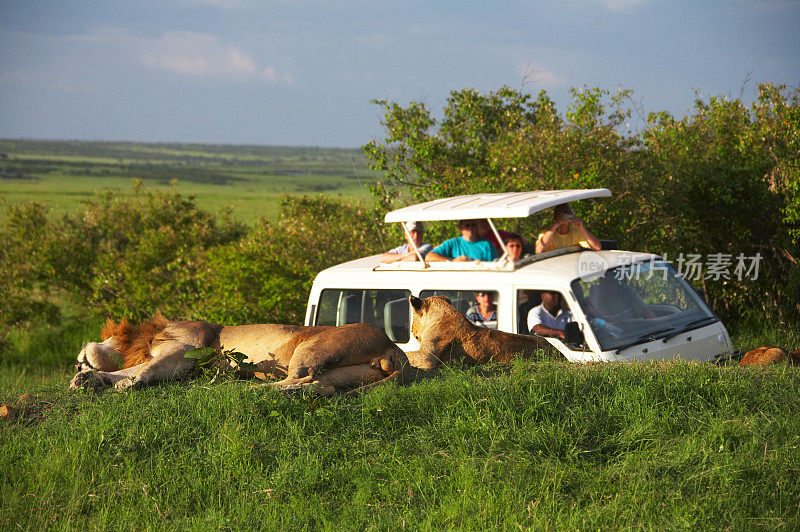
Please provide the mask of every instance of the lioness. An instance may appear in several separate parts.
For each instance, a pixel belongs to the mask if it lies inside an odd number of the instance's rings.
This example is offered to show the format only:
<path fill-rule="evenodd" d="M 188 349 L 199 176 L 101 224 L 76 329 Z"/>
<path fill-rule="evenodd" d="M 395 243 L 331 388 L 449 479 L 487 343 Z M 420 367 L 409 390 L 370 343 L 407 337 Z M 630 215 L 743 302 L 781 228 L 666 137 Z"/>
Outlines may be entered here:
<path fill-rule="evenodd" d="M 764 365 L 786 363 L 790 365 L 800 365 L 800 350 L 796 350 L 790 353 L 785 350 L 778 347 L 763 346 L 747 352 L 741 359 L 738 365 L 742 366 L 751 365 Z"/>
<path fill-rule="evenodd" d="M 410 295 L 410 302 L 413 309 L 412 334 L 420 343 L 420 350 L 407 353 L 408 360 L 414 367 L 424 370 L 432 369 L 452 360 L 463 360 L 481 363 L 491 361 L 507 362 L 516 357 L 529 357 L 536 356 L 539 350 L 551 348 L 544 338 L 508 333 L 476 326 L 454 308 L 446 297 L 436 296 L 420 299 Z"/>
<path fill-rule="evenodd" d="M 284 379 L 271 385 L 280 387 L 292 385 L 311 385 L 320 394 L 331 395 L 337 388 L 357 386 L 377 382 L 389 376 L 396 376 L 408 363 L 406 356 L 379 328 L 366 324 L 352 324 L 339 327 L 325 326 L 312 327 L 272 324 L 226 326 L 200 321 L 169 321 L 158 313 L 153 320 L 134 326 L 124 319 L 119 324 L 108 320 L 101 333 L 102 343 L 89 342 L 79 353 L 77 367 L 79 373 L 71 380 L 70 389 L 89 387 L 99 390 L 112 386 L 119 390 L 186 376 L 192 371 L 196 360 L 184 357 L 188 350 L 197 347 L 223 348 L 244 353 L 247 357 L 246 362 L 257 365 L 257 371 Z"/>

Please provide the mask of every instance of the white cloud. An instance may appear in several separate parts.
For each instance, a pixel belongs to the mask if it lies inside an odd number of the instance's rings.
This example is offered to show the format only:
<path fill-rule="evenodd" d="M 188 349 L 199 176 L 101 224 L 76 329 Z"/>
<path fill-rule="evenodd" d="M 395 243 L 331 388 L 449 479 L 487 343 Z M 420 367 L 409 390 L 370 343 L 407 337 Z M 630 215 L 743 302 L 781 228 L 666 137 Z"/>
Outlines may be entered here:
<path fill-rule="evenodd" d="M 258 70 L 254 59 L 234 46 L 222 44 L 215 35 L 180 31 L 174 31 L 163 34 L 160 38 L 143 40 L 140 58 L 145 65 L 164 71 L 199 77 L 215 76 L 219 75 L 223 76 L 246 77 L 253 76 Z"/>
<path fill-rule="evenodd" d="M 270 66 L 266 66 L 259 74 L 262 79 L 265 79 L 271 82 L 283 82 L 287 84 L 291 84 L 295 81 L 291 74 L 279 74 L 274 67 Z"/>
<path fill-rule="evenodd" d="M 369 33 L 365 34 L 356 35 L 354 39 L 356 44 L 366 46 L 381 46 L 391 44 L 394 40 L 392 36 L 386 33 Z"/>
<path fill-rule="evenodd" d="M 116 50 L 122 61 L 126 56 L 129 61 L 138 62 L 152 69 L 180 75 L 201 78 L 220 78 L 239 81 L 262 80 L 274 83 L 293 83 L 293 76 L 280 72 L 272 65 L 260 65 L 256 59 L 233 44 L 224 43 L 216 36 L 211 34 L 185 31 L 168 31 L 157 37 L 148 37 L 135 34 L 116 28 L 101 28 L 89 34 L 73 36 L 72 40 L 84 43 L 99 45 Z"/>

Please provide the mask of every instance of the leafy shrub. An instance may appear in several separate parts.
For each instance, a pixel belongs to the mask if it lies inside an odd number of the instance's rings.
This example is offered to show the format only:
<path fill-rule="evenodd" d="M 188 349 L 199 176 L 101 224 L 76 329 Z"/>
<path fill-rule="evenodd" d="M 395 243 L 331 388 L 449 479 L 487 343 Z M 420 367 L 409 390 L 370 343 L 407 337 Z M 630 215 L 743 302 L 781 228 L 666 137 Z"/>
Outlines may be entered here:
<path fill-rule="evenodd" d="M 11 327 L 34 323 L 44 323 L 55 320 L 58 313 L 57 306 L 47 299 L 40 289 L 42 280 L 46 278 L 45 254 L 43 244 L 47 239 L 49 232 L 45 206 L 35 203 L 10 206 L 5 223 L 0 229 L 0 276 L 0 352 L 4 346 Z"/>
<path fill-rule="evenodd" d="M 357 203 L 345 203 L 320 197 L 297 197 L 285 196 L 281 202 L 281 217 L 276 225 L 263 220 L 241 241 L 214 249 L 206 257 L 207 262 L 198 277 L 198 307 L 205 318 L 228 323 L 267 322 L 303 324 L 308 294 L 315 275 L 321 270 L 342 262 L 378 252 L 384 249 L 385 232 L 381 225 L 375 223 L 375 212 Z"/>
<path fill-rule="evenodd" d="M 679 120 L 664 112 L 650 114 L 644 132 L 622 134 L 631 115 L 629 91 L 572 90 L 573 101 L 562 117 L 544 91 L 535 97 L 506 88 L 485 95 L 473 90 L 453 91 L 439 122 L 422 103 L 412 102 L 406 107 L 382 100 L 386 139 L 364 145 L 364 152 L 383 176 L 373 187 L 375 207 L 320 197 L 283 197 L 278 223 L 262 220 L 248 232 L 224 213 L 219 217 L 198 208 L 192 199 L 174 191 L 149 192 L 136 180 L 132 199 L 104 192 L 78 212 L 53 221 L 41 204 L 13 205 L 0 232 L 0 348 L 10 327 L 57 320 L 62 297 L 72 298 L 86 314 L 141 319 L 161 310 L 166 316 L 232 323 L 257 322 L 303 323 L 308 291 L 317 272 L 335 264 L 388 249 L 403 240 L 399 227 L 383 227 L 382 215 L 394 205 L 465 193 L 607 187 L 615 194 L 612 200 L 579 203 L 574 207 L 599 237 L 618 238 L 623 247 L 666 254 L 673 261 L 679 253 L 729 253 L 763 257 L 757 280 L 702 280 L 712 305 L 729 321 L 761 313 L 786 322 L 798 320 L 800 293 L 800 160 L 800 90 L 765 84 L 752 106 L 722 96 L 696 101 L 693 114 Z M 533 217 L 500 224 L 534 238 L 547 221 Z M 425 239 L 435 243 L 453 235 L 452 224 L 432 224 Z"/>
<path fill-rule="evenodd" d="M 173 319 L 199 319 L 229 323 L 264 322 L 303 323 L 310 284 L 318 271 L 338 263 L 383 250 L 384 228 L 374 222 L 376 214 L 361 204 L 334 201 L 320 197 L 285 197 L 281 203 L 282 215 L 277 225 L 262 220 L 247 234 L 242 226 L 198 209 L 192 200 L 175 192 L 148 192 L 137 182 L 134 198 L 126 199 L 105 192 L 79 213 L 49 222 L 43 205 L 30 204 L 12 208 L 2 234 L 8 244 L 0 255 L 0 265 L 8 282 L 0 284 L 2 324 L 10 327 L 43 320 L 58 321 L 58 307 L 47 295 L 58 289 L 75 299 L 86 314 L 143 319 L 159 310 Z"/>
<path fill-rule="evenodd" d="M 762 257 L 758 279 L 709 278 L 700 280 L 713 306 L 729 320 L 753 313 L 765 313 L 785 322 L 800 318 L 800 268 L 796 260 L 800 255 L 800 90 L 766 84 L 758 86 L 758 98 L 751 106 L 723 97 L 696 99 L 694 113 L 679 120 L 665 112 L 649 114 L 647 128 L 640 133 L 623 133 L 631 116 L 630 91 L 621 90 L 614 94 L 596 88 L 572 90 L 573 101 L 562 118 L 544 91 L 537 98 L 506 88 L 483 95 L 472 89 L 452 92 L 439 123 L 423 103 L 412 102 L 406 107 L 384 101 L 375 102 L 383 107 L 386 138 L 364 145 L 364 153 L 385 176 L 372 190 L 383 209 L 412 195 L 418 201 L 467 193 L 606 187 L 615 195 L 611 200 L 577 203 L 576 210 L 600 238 L 618 238 L 622 247 L 662 254 L 674 261 L 681 254 L 730 254 L 735 262 L 737 256 Z M 535 237 L 546 222 L 534 217 L 505 227 Z"/>

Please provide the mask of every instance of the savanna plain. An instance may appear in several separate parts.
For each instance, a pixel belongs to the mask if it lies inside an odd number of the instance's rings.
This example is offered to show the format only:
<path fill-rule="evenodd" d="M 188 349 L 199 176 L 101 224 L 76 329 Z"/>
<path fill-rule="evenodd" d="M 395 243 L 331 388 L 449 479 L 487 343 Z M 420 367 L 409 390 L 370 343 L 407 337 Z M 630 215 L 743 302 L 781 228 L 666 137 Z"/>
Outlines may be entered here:
<path fill-rule="evenodd" d="M 285 395 L 244 381 L 204 376 L 127 393 L 67 392 L 73 362 L 83 343 L 98 336 L 102 318 L 87 319 L 63 302 L 64 319 L 54 324 L 12 331 L 0 362 L 0 403 L 12 407 L 14 415 L 0 421 L 0 528 L 7 529 L 442 529 L 600 529 L 799 529 L 800 520 L 800 373 L 791 367 L 741 368 L 730 365 L 675 363 L 582 366 L 551 362 L 518 361 L 510 365 L 446 368 L 439 377 L 404 387 L 386 385 L 355 397 L 320 398 L 310 394 Z M 7 202 L 35 199 L 52 205 L 51 216 L 70 211 L 100 188 L 115 187 L 126 195 L 131 178 L 141 178 L 155 186 L 178 187 L 210 211 L 232 206 L 232 214 L 249 225 L 259 216 L 276 217 L 270 207 L 282 193 L 319 193 L 366 199 L 359 181 L 370 173 L 357 151 L 208 146 L 59 143 L 0 141 L 5 167 L 0 191 Z M 748 349 L 764 344 L 800 348 L 799 333 L 774 327 L 767 322 L 743 322 L 730 329 L 735 348 Z"/>
<path fill-rule="evenodd" d="M 123 197 L 132 195 L 131 179 L 140 179 L 151 189 L 175 188 L 183 194 L 193 196 L 201 208 L 215 212 L 230 208 L 233 219 L 250 224 L 262 216 L 273 220 L 278 214 L 278 200 L 284 194 L 322 194 L 366 200 L 370 195 L 364 188 L 374 175 L 358 149 L 348 150 L 342 149 L 182 144 L 145 144 L 121 142 L 41 141 L 0 139 L 0 196 L 4 203 L 35 201 L 46 204 L 54 217 L 71 212 L 101 191 L 111 191 Z M 6 216 L 4 207 L 0 216 Z"/>

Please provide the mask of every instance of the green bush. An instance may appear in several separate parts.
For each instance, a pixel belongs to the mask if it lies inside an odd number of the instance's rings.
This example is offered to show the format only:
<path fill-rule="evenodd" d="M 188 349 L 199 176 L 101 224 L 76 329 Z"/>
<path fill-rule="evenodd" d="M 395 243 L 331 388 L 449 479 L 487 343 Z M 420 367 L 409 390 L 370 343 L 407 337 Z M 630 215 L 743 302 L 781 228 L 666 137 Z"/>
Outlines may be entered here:
<path fill-rule="evenodd" d="M 375 223 L 375 212 L 357 203 L 343 203 L 321 197 L 297 197 L 285 196 L 281 203 L 281 215 L 277 224 L 271 224 L 263 220 L 242 240 L 227 246 L 220 246 L 206 255 L 204 267 L 197 278 L 196 314 L 225 323 L 266 322 L 303 324 L 308 294 L 315 275 L 320 271 L 336 264 L 382 251 L 385 234 L 382 226 Z"/>
<path fill-rule="evenodd" d="M 4 348 L 10 328 L 33 323 L 45 323 L 55 320 L 59 309 L 40 289 L 43 280 L 47 278 L 46 271 L 44 243 L 50 234 L 44 205 L 31 203 L 9 207 L 6 222 L 0 229 L 0 273 L 0 351 Z"/>
<path fill-rule="evenodd" d="M 281 216 L 277 225 L 262 220 L 247 234 L 241 225 L 198 209 L 192 198 L 184 197 L 175 192 L 148 192 L 137 182 L 133 199 L 125 199 L 105 192 L 78 213 L 50 222 L 43 206 L 34 204 L 13 207 L 0 234 L 8 244 L 0 253 L 0 264 L 8 281 L 0 284 L 0 320 L 5 328 L 37 322 L 59 321 L 59 307 L 50 296 L 57 291 L 74 301 L 83 314 L 136 319 L 148 318 L 157 310 L 172 318 L 213 320 L 228 323 L 258 322 L 303 323 L 308 292 L 316 272 L 338 263 L 383 250 L 384 228 L 374 223 L 376 213 L 360 204 L 340 202 L 319 197 L 285 197 L 281 203 Z"/>
<path fill-rule="evenodd" d="M 752 313 L 767 314 L 785 324 L 800 318 L 800 268 L 798 264 L 800 236 L 800 90 L 766 84 L 759 86 L 757 100 L 748 107 L 739 100 L 715 96 L 706 101 L 698 97 L 692 114 L 679 120 L 664 112 L 650 114 L 644 132 L 623 134 L 631 118 L 630 91 L 621 90 L 614 94 L 596 88 L 572 90 L 573 101 L 562 117 L 544 91 L 537 98 L 506 88 L 483 95 L 474 90 L 453 91 L 444 108 L 442 121 L 437 121 L 423 103 L 412 102 L 406 107 L 384 101 L 377 102 L 383 109 L 386 138 L 363 146 L 373 168 L 384 172 L 384 178 L 372 189 L 383 208 L 406 203 L 409 195 L 419 201 L 467 193 L 606 187 L 615 195 L 611 200 L 577 203 L 576 210 L 600 238 L 617 238 L 623 248 L 662 254 L 674 262 L 682 254 L 730 254 L 732 274 L 738 257 L 761 257 L 758 279 L 703 278 L 700 282 L 714 308 L 730 321 Z M 534 239 L 545 223 L 540 217 L 516 222 L 506 228 L 520 231 Z"/>
<path fill-rule="evenodd" d="M 562 116 L 544 91 L 535 97 L 505 88 L 484 95 L 474 90 L 453 91 L 438 122 L 423 103 L 413 102 L 405 107 L 382 100 L 387 138 L 364 145 L 364 152 L 383 176 L 373 185 L 374 207 L 317 197 L 283 197 L 278 223 L 261 221 L 248 231 L 224 213 L 220 216 L 199 209 L 193 199 L 172 191 L 150 192 L 137 180 L 131 199 L 103 192 L 78 212 L 53 221 L 41 204 L 12 205 L 0 232 L 4 245 L 0 249 L 0 347 L 11 328 L 34 323 L 59 323 L 59 311 L 72 300 L 80 315 L 144 318 L 159 310 L 171 318 L 205 319 L 227 323 L 258 322 L 303 323 L 308 291 L 316 273 L 335 264 L 388 249 L 403 240 L 400 230 L 380 222 L 387 209 L 438 197 L 480 192 L 607 187 L 615 194 L 611 200 L 577 203 L 576 210 L 600 238 L 618 238 L 622 248 L 665 254 L 673 262 L 681 253 L 709 255 L 715 253 L 762 257 L 758 279 L 703 279 L 701 283 L 714 307 L 729 323 L 766 314 L 779 327 L 800 318 L 800 245 L 800 89 L 761 84 L 757 100 L 748 107 L 739 100 L 722 97 L 696 100 L 693 113 L 679 120 L 664 112 L 650 114 L 644 131 L 623 133 L 631 116 L 630 91 L 572 90 L 573 100 Z M 546 222 L 541 216 L 500 224 L 534 238 Z M 434 243 L 453 235 L 452 223 L 429 226 L 427 240 Z"/>

